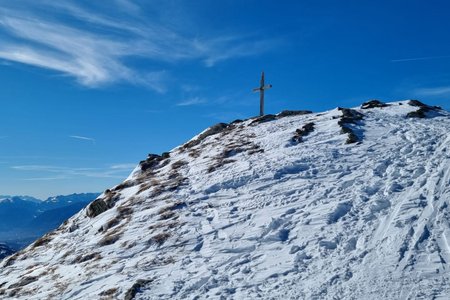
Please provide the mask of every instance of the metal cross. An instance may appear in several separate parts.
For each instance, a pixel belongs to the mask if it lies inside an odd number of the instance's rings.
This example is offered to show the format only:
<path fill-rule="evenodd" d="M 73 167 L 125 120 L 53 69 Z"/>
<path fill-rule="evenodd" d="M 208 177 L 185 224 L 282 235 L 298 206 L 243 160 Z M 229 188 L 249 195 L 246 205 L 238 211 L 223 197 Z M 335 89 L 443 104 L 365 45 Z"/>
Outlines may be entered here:
<path fill-rule="evenodd" d="M 273 88 L 271 84 L 265 85 L 264 78 L 264 72 L 263 70 L 261 77 L 260 83 L 260 87 L 256 88 L 253 89 L 253 92 L 260 92 L 260 116 L 264 116 L 264 91 L 267 89 Z"/>

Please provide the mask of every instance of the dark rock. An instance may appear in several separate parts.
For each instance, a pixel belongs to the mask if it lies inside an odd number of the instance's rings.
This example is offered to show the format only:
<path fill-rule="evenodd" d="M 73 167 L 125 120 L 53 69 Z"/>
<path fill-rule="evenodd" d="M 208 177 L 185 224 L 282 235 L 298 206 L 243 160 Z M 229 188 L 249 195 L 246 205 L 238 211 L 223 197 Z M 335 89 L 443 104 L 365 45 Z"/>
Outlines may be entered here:
<path fill-rule="evenodd" d="M 441 110 L 441 107 L 437 106 L 430 106 L 421 102 L 418 100 L 411 100 L 407 103 L 411 106 L 418 107 L 420 108 L 416 111 L 410 112 L 405 116 L 408 118 L 424 118 L 426 117 L 426 113 L 432 111 L 436 111 Z"/>
<path fill-rule="evenodd" d="M 104 201 L 109 209 L 115 206 L 115 204 L 120 198 L 120 194 L 115 192 L 112 192 L 105 195 Z"/>
<path fill-rule="evenodd" d="M 137 183 L 136 182 L 131 180 L 127 180 L 127 181 L 122 182 L 112 189 L 112 191 L 119 191 L 133 186 Z M 107 194 L 111 193 L 111 190 L 107 189 L 105 192 L 105 194 Z"/>
<path fill-rule="evenodd" d="M 312 112 L 313 111 L 305 110 L 285 110 L 276 115 L 278 118 L 290 116 L 302 115 L 311 114 Z"/>
<path fill-rule="evenodd" d="M 165 232 L 154 235 L 149 241 L 149 244 L 155 244 L 159 246 L 161 246 L 170 236 L 170 234 L 166 232 Z"/>
<path fill-rule="evenodd" d="M 187 184 L 188 182 L 188 178 L 184 177 L 176 177 L 176 178 L 169 180 L 164 183 L 164 186 L 165 190 L 170 191 L 174 191 L 181 187 L 182 186 Z"/>
<path fill-rule="evenodd" d="M 147 159 L 148 160 L 160 160 L 162 159 L 161 155 L 155 154 L 148 154 Z"/>
<path fill-rule="evenodd" d="M 92 218 L 95 217 L 108 210 L 108 206 L 103 199 L 96 199 L 87 207 L 86 214 L 87 216 Z"/>
<path fill-rule="evenodd" d="M 231 127 L 231 125 L 224 123 L 219 123 L 212 126 L 206 130 L 201 134 L 196 139 L 184 144 L 183 148 L 190 148 L 195 146 L 201 143 L 207 137 L 212 135 L 217 134 Z"/>
<path fill-rule="evenodd" d="M 202 140 L 207 137 L 221 132 L 229 127 L 229 124 L 223 123 L 219 123 L 214 125 L 208 129 L 203 133 L 200 135 L 200 139 Z"/>
<path fill-rule="evenodd" d="M 148 154 L 148 156 L 146 160 L 140 161 L 139 166 L 140 164 L 141 170 L 141 171 L 145 172 L 151 170 L 153 170 L 161 168 L 166 165 L 170 162 L 169 157 L 170 159 L 170 153 L 168 152 L 164 152 L 160 155 L 156 154 Z"/>
<path fill-rule="evenodd" d="M 259 146 L 260 145 L 255 145 L 253 148 L 248 151 L 248 154 L 251 155 L 258 153 L 263 153 L 266 151 Z"/>
<path fill-rule="evenodd" d="M 411 106 L 420 107 L 429 107 L 429 106 L 425 104 L 418 100 L 411 100 L 407 103 Z"/>
<path fill-rule="evenodd" d="M 427 108 L 429 110 L 441 110 L 442 108 L 438 106 L 431 106 L 423 103 L 418 100 L 411 100 L 407 103 L 411 106 L 413 106 L 423 108 Z"/>
<path fill-rule="evenodd" d="M 147 284 L 152 282 L 154 280 L 144 280 L 140 279 L 127 291 L 125 295 L 124 300 L 132 300 L 135 298 L 136 294 L 140 292 L 142 288 L 143 287 Z"/>
<path fill-rule="evenodd" d="M 32 248 L 34 248 L 42 246 L 47 244 L 52 240 L 52 236 L 51 238 L 50 234 L 47 234 L 42 237 L 38 239 L 32 244 Z"/>
<path fill-rule="evenodd" d="M 117 207 L 117 214 L 111 219 L 101 226 L 98 230 L 98 232 L 105 232 L 109 229 L 119 224 L 122 220 L 126 218 L 132 214 L 133 210 L 131 207 L 127 206 L 121 206 Z"/>
<path fill-rule="evenodd" d="M 188 162 L 183 160 L 179 160 L 179 161 L 174 162 L 171 167 L 173 168 L 171 169 L 177 169 L 183 166 L 188 164 Z"/>
<path fill-rule="evenodd" d="M 121 233 L 117 233 L 119 234 L 111 234 L 106 236 L 99 241 L 99 245 L 102 246 L 112 245 L 113 244 L 119 240 L 121 236 Z"/>
<path fill-rule="evenodd" d="M 26 276 L 28 277 L 24 277 L 18 282 L 9 286 L 8 288 L 10 289 L 19 288 L 27 285 L 38 280 L 38 277 L 36 276 Z"/>
<path fill-rule="evenodd" d="M 312 122 L 310 122 L 303 126 L 301 131 L 304 132 L 308 132 L 308 133 L 313 131 L 314 129 L 315 124 Z"/>
<path fill-rule="evenodd" d="M 348 137 L 346 141 L 346 144 L 350 144 L 359 142 L 359 138 L 358 137 L 353 130 L 353 129 L 350 128 L 348 124 L 355 124 L 359 121 L 363 119 L 364 115 L 357 111 L 352 109 L 344 108 L 340 108 L 339 106 L 338 110 L 342 111 L 342 115 L 338 123 L 338 124 L 341 128 L 341 132 L 348 135 Z"/>
<path fill-rule="evenodd" d="M 174 203 L 174 205 L 169 208 L 172 210 L 177 210 L 182 209 L 187 207 L 187 206 L 186 202 L 178 202 Z"/>
<path fill-rule="evenodd" d="M 311 122 L 306 124 L 300 129 L 297 129 L 295 134 L 293 138 L 292 137 L 292 141 L 298 143 L 302 142 L 304 136 L 306 136 L 311 132 L 314 130 L 315 123 Z"/>
<path fill-rule="evenodd" d="M 118 288 L 112 288 L 101 292 L 100 294 L 99 292 L 99 296 L 108 297 L 107 299 L 113 299 L 112 296 L 117 292 Z"/>
<path fill-rule="evenodd" d="M 220 158 L 224 159 L 227 158 L 234 156 L 246 150 L 246 149 L 238 147 L 234 148 L 227 148 L 221 153 Z"/>
<path fill-rule="evenodd" d="M 252 121 L 249 125 L 253 126 L 258 124 L 267 122 L 271 121 L 276 120 L 276 116 L 271 114 L 269 114 L 262 116 L 258 117 Z"/>
<path fill-rule="evenodd" d="M 364 116 L 364 115 L 357 111 L 352 109 L 338 107 L 338 110 L 342 112 L 342 114 L 341 121 L 345 123 L 356 123 L 356 121 L 362 120 Z"/>
<path fill-rule="evenodd" d="M 14 253 L 14 254 L 10 256 L 5 259 L 5 264 L 4 262 L 3 267 L 7 267 L 13 265 L 16 261 L 18 257 L 19 253 L 20 252 L 18 252 Z"/>
<path fill-rule="evenodd" d="M 96 252 L 97 253 L 93 253 L 85 255 L 80 255 L 75 258 L 72 262 L 72 264 L 81 263 L 91 260 L 96 259 L 100 259 L 101 257 L 100 253 Z"/>
<path fill-rule="evenodd" d="M 358 137 L 351 128 L 344 126 L 342 126 L 341 131 L 341 133 L 349 135 L 346 141 L 346 144 L 350 144 L 359 142 L 359 138 Z"/>
<path fill-rule="evenodd" d="M 390 105 L 385 103 L 384 103 L 378 100 L 371 100 L 367 102 L 364 102 L 361 106 L 362 109 L 379 108 L 387 107 Z"/>
<path fill-rule="evenodd" d="M 155 168 L 155 167 L 165 158 L 161 156 L 156 154 L 149 154 L 146 160 L 140 162 L 141 170 L 145 172 L 147 170 Z"/>
<path fill-rule="evenodd" d="M 424 118 L 426 117 L 425 112 L 426 114 L 427 110 L 425 110 L 422 108 L 418 109 L 420 110 L 414 111 L 407 113 L 406 117 L 409 118 Z"/>
<path fill-rule="evenodd" d="M 352 132 L 349 132 L 348 135 L 348 137 L 346 141 L 346 144 L 350 144 L 359 142 L 359 138 Z"/>

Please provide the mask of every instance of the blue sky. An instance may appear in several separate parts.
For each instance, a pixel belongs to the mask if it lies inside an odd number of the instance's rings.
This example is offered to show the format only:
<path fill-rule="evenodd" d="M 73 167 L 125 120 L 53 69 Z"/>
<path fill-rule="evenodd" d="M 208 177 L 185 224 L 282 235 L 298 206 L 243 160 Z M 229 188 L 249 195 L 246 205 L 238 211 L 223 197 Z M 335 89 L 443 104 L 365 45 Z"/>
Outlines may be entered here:
<path fill-rule="evenodd" d="M 267 82 L 274 85 L 266 95 L 266 113 L 276 113 L 284 109 L 306 109 L 320 111 L 342 106 L 356 106 L 369 98 L 390 101 L 415 98 L 450 110 L 450 31 L 449 4 L 445 1 L 267 1 L 263 0 L 229 1 L 116 0 L 104 1 L 70 0 L 0 0 L 0 122 L 0 194 L 27 194 L 43 198 L 52 195 L 79 192 L 101 191 L 122 181 L 137 163 L 149 153 L 162 153 L 186 141 L 203 129 L 215 123 L 258 115 L 258 96 L 250 91 L 258 85 L 261 70 L 265 70 Z"/>

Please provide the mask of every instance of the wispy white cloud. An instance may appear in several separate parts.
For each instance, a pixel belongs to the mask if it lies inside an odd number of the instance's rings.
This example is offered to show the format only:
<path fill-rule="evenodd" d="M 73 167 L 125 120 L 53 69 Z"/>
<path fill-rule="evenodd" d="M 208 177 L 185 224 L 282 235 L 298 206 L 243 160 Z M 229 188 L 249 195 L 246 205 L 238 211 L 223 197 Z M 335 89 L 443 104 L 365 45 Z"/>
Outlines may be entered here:
<path fill-rule="evenodd" d="M 124 170 L 122 169 L 128 170 L 132 169 L 136 167 L 136 164 L 134 163 L 128 163 L 124 164 L 118 164 L 110 166 L 110 169 L 117 170 Z"/>
<path fill-rule="evenodd" d="M 20 165 L 18 166 L 11 166 L 12 169 L 27 171 L 36 171 L 45 170 L 45 171 L 49 170 L 53 170 L 55 167 L 43 165 Z"/>
<path fill-rule="evenodd" d="M 73 168 L 61 166 L 47 165 L 22 165 L 12 166 L 9 168 L 19 171 L 35 174 L 35 176 L 23 179 L 26 180 L 47 180 L 68 179 L 80 177 L 105 178 L 112 178 L 123 179 L 131 172 L 136 165 L 127 163 L 125 164 L 115 164 L 101 168 Z"/>
<path fill-rule="evenodd" d="M 70 135 L 72 136 L 68 136 L 71 138 L 80 140 L 89 141 L 93 143 L 94 145 L 96 141 L 94 138 L 92 138 L 83 136 L 75 135 Z"/>
<path fill-rule="evenodd" d="M 127 81 L 135 84 L 147 86 L 159 92 L 163 92 L 165 88 L 162 84 L 165 75 L 164 71 L 150 71 L 141 73 L 126 66 L 122 60 L 128 56 L 138 55 L 145 50 L 140 46 L 127 45 L 124 41 L 103 37 L 94 33 L 66 26 L 57 22 L 50 22 L 38 19 L 26 19 L 19 17 L 12 17 L 0 16 L 0 27 L 19 40 L 8 40 L 0 46 L 0 58 L 12 61 L 57 71 L 76 78 L 82 84 L 86 86 L 95 87 L 103 84 L 121 81 Z"/>
<path fill-rule="evenodd" d="M 189 84 L 182 84 L 181 86 L 181 90 L 184 92 L 197 92 L 201 90 L 202 88 L 200 86 Z"/>
<path fill-rule="evenodd" d="M 209 67 L 226 60 L 248 56 L 258 55 L 278 46 L 280 41 L 253 36 L 238 34 L 215 37 L 214 33 L 208 33 L 201 37 L 197 36 L 197 32 L 190 33 L 184 28 L 176 28 L 155 17 L 146 17 L 138 3 L 130 0 L 115 0 L 106 4 L 97 2 L 87 5 L 75 0 L 57 1 L 43 0 L 38 2 L 25 0 L 19 2 L 0 0 L 0 36 L 2 40 L 0 47 L 0 59 L 47 69 L 75 78 L 80 84 L 90 87 L 125 81 L 138 85 L 146 86 L 160 93 L 165 92 L 169 75 L 167 69 L 178 61 L 198 61 Z M 139 67 L 129 62 L 133 59 L 148 60 L 147 68 Z"/>
<path fill-rule="evenodd" d="M 414 94 L 418 96 L 450 96 L 450 86 L 439 86 L 441 87 L 423 88 L 419 88 L 414 90 Z"/>
<path fill-rule="evenodd" d="M 203 104 L 207 102 L 206 99 L 199 97 L 195 97 L 191 98 L 181 101 L 176 104 L 178 106 L 190 106 Z"/>
<path fill-rule="evenodd" d="M 69 177 L 65 176 L 57 176 L 53 177 L 39 177 L 25 178 L 21 180 L 28 181 L 52 181 L 57 180 L 66 179 Z"/>
<path fill-rule="evenodd" d="M 262 53 L 267 52 L 275 47 L 279 47 L 283 43 L 281 39 L 257 39 L 253 40 L 243 36 L 229 36 L 210 41 L 210 43 L 202 46 L 206 47 L 205 50 L 208 54 L 204 61 L 207 67 L 211 67 L 220 62 L 234 58 L 239 58 L 258 55 Z"/>
<path fill-rule="evenodd" d="M 421 57 L 409 58 L 395 59 L 390 61 L 394 63 L 401 62 L 420 61 L 429 60 L 439 59 L 450 58 L 450 56 L 429 56 L 425 57 Z"/>
<path fill-rule="evenodd" d="M 141 9 L 140 8 L 138 5 L 138 4 L 131 2 L 133 1 L 127 0 L 115 0 L 115 3 L 120 7 L 126 11 L 131 14 L 135 14 L 140 12 Z"/>

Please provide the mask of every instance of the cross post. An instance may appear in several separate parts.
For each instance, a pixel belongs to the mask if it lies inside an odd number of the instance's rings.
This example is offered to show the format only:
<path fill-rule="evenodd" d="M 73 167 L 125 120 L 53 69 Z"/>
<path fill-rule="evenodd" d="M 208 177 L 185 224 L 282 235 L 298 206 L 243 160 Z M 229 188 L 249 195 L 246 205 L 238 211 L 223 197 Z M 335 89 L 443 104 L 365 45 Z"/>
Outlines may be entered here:
<path fill-rule="evenodd" d="M 255 88 L 254 87 L 253 92 L 260 92 L 260 116 L 264 116 L 264 91 L 267 89 L 273 88 L 271 84 L 265 85 L 264 72 L 264 70 L 261 75 L 260 86 L 261 87 Z"/>

